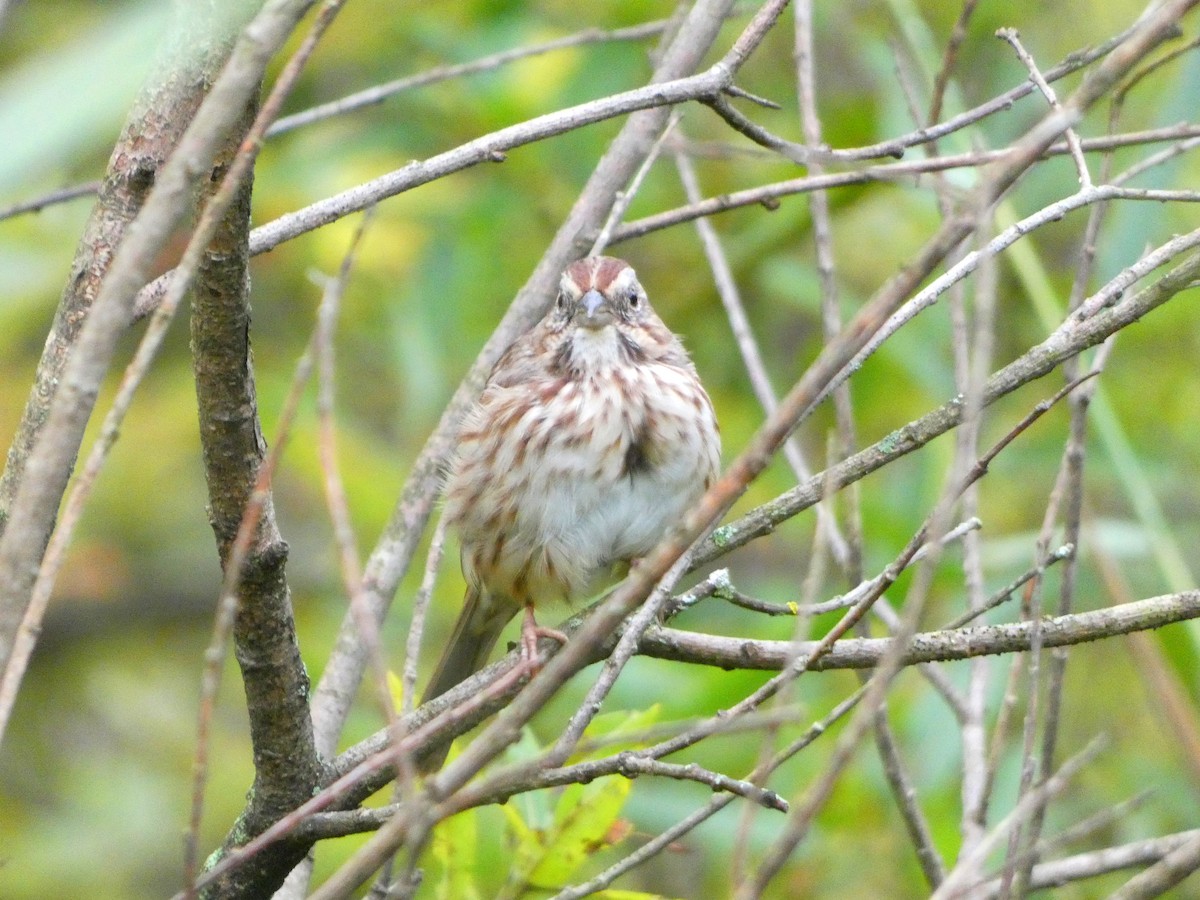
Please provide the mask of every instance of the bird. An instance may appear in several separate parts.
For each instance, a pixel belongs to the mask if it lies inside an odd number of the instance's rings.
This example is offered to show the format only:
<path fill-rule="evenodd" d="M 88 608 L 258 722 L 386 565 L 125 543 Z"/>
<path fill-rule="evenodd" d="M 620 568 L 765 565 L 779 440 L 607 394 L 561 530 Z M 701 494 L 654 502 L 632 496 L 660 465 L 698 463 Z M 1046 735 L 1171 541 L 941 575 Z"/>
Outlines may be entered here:
<path fill-rule="evenodd" d="M 463 608 L 425 694 L 426 702 L 440 696 L 483 667 L 506 624 L 523 609 L 522 655 L 532 663 L 540 636 L 565 637 L 537 624 L 534 606 L 589 597 L 631 562 L 649 551 L 716 479 L 720 461 L 720 435 L 713 405 L 681 340 L 656 316 L 631 264 L 613 257 L 590 256 L 571 263 L 562 274 L 557 295 L 543 319 L 511 345 L 494 367 L 475 405 L 464 417 L 445 482 L 444 516 L 458 534 L 462 569 L 467 586 Z"/>

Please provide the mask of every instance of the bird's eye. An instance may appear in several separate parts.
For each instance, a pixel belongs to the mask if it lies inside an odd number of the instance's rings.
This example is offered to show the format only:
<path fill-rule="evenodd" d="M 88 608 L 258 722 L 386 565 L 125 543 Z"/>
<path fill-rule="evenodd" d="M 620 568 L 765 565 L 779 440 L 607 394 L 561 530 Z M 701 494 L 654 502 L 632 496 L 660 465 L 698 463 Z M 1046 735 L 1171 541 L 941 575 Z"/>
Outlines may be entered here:
<path fill-rule="evenodd" d="M 640 303 L 640 296 L 636 289 L 629 291 L 628 300 L 630 307 L 636 309 Z"/>
<path fill-rule="evenodd" d="M 557 295 L 556 304 L 556 309 L 561 310 L 565 308 L 566 302 L 565 294 L 561 292 Z"/>

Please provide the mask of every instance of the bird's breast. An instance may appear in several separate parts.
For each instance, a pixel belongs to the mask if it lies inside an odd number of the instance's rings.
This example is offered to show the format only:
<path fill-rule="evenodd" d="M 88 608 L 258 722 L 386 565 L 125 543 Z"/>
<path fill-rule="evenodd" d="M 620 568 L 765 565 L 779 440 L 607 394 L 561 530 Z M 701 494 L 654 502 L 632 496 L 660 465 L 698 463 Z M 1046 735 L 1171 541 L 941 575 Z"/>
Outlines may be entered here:
<path fill-rule="evenodd" d="M 585 377 L 547 379 L 497 396 L 467 424 L 447 493 L 447 514 L 458 526 L 465 556 L 478 560 L 481 581 L 491 579 L 495 588 L 525 580 L 545 581 L 551 571 L 562 595 L 574 595 L 611 564 L 642 555 L 677 521 L 713 479 L 718 464 L 719 440 L 711 406 L 693 372 L 673 366 L 648 364 L 599 370 Z"/>

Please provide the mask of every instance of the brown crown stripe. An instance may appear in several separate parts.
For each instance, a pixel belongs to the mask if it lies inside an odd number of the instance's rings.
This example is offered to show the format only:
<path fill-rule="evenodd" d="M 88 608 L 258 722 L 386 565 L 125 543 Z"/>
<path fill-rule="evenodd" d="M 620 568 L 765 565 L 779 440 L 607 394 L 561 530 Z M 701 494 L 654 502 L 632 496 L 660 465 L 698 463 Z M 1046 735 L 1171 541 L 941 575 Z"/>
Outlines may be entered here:
<path fill-rule="evenodd" d="M 593 288 L 603 293 L 622 271 L 629 267 L 625 261 L 610 257 L 589 257 L 572 263 L 567 270 L 568 277 L 583 291 Z"/>

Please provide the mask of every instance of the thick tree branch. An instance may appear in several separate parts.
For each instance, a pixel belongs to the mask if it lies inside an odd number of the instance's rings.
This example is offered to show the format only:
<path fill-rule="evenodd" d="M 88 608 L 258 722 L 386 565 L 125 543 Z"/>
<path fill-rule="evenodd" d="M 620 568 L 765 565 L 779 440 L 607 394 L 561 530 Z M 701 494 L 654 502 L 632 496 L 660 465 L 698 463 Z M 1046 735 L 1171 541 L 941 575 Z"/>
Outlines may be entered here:
<path fill-rule="evenodd" d="M 99 196 L 84 227 L 23 416 L 9 451 L 7 464 L 0 480 L 0 534 L 4 531 L 11 506 L 36 443 L 46 422 L 55 391 L 88 313 L 130 222 L 139 213 L 165 162 L 197 110 L 233 46 L 231 33 L 190 15 L 178 17 L 157 62 L 138 97 L 112 153 L 104 179 L 98 183 Z M 9 216 L 25 208 L 38 209 L 55 198 L 50 197 L 4 211 Z M 69 189 L 58 194 L 77 197 L 82 191 Z"/>
<path fill-rule="evenodd" d="M 207 175 L 218 148 L 243 113 L 248 99 L 255 94 L 268 61 L 315 0 L 269 0 L 239 39 L 224 69 L 156 178 L 155 184 L 117 249 L 60 378 L 44 426 L 9 509 L 9 524 L 0 540 L 0 668 L 6 668 L 15 635 L 27 606 L 47 541 L 102 380 L 109 367 L 118 340 L 131 319 L 136 293 L 146 280 L 155 259 L 187 212 L 189 195 L 198 179 Z"/>
<path fill-rule="evenodd" d="M 234 625 L 235 652 L 243 675 L 254 756 L 255 777 L 249 803 L 232 832 L 238 843 L 257 833 L 308 797 L 320 780 L 321 768 L 315 751 L 308 707 L 308 681 L 297 643 L 285 567 L 288 547 L 279 534 L 269 493 L 263 501 L 254 534 L 238 576 L 238 609 Z M 246 178 L 199 270 L 192 302 L 192 338 L 202 446 L 209 492 L 210 518 L 224 569 L 237 564 L 233 555 L 235 541 L 258 484 L 266 448 L 260 428 L 249 337 L 248 231 L 251 181 Z M 256 857 L 252 864 L 213 886 L 207 896 L 260 896 L 263 882 L 279 882 L 307 850 L 283 843 Z"/>
<path fill-rule="evenodd" d="M 33 387 L 9 452 L 7 465 L 0 479 L 0 535 L 4 530 L 10 505 L 25 477 L 26 467 L 46 421 L 59 383 L 117 247 L 156 180 L 159 171 L 198 108 L 233 45 L 233 30 L 249 15 L 244 3 L 232 0 L 218 14 L 190 12 L 177 18 L 156 66 L 136 102 L 111 157 L 108 171 L 76 252 L 69 277 L 39 363 Z M 2 740 L 30 656 L 41 628 L 42 614 L 48 597 L 30 597 L 15 635 L 7 632 L 8 609 L 0 605 L 0 736 Z M 75 464 L 73 454 L 67 470 Z"/>

